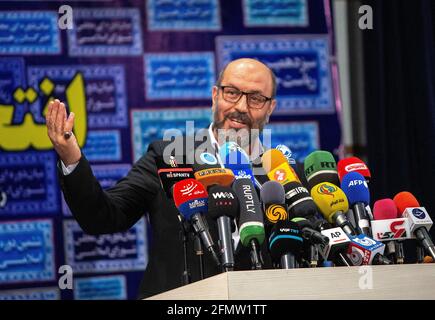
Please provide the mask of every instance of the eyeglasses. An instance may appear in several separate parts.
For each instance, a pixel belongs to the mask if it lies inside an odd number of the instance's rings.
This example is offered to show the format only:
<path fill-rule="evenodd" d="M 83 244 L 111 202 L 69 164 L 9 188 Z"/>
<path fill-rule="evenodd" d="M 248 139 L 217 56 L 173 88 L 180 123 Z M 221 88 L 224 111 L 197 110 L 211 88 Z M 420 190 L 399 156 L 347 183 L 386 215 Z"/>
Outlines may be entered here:
<path fill-rule="evenodd" d="M 266 103 L 272 100 L 272 98 L 264 96 L 258 93 L 252 92 L 252 93 L 240 91 L 240 90 L 234 87 L 230 86 L 216 86 L 222 90 L 222 95 L 224 100 L 231 103 L 236 103 L 240 100 L 243 95 L 246 95 L 247 99 L 247 103 L 248 107 L 255 109 L 259 109 L 263 108 Z"/>

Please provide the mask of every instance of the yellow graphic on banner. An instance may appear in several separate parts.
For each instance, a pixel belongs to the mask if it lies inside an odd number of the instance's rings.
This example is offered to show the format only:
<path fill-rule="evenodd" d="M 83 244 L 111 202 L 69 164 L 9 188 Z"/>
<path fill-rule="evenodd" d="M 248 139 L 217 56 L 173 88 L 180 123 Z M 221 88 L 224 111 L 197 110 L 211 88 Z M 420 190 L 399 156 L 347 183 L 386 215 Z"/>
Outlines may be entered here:
<path fill-rule="evenodd" d="M 53 146 L 47 135 L 47 129 L 45 124 L 38 124 L 34 122 L 33 116 L 30 112 L 25 115 L 22 124 L 12 124 L 14 109 L 14 105 L 4 105 L 0 104 L 0 149 L 8 151 L 24 151 L 31 147 L 38 150 L 43 150 L 52 149 Z M 74 112 L 75 116 L 75 121 L 73 130 L 80 147 L 84 146 L 86 140 L 87 124 L 85 89 L 83 77 L 82 73 L 77 73 L 68 85 L 66 89 L 66 103 L 70 112 Z M 25 90 L 21 88 L 17 88 L 13 95 L 14 99 L 19 103 L 27 102 L 32 103 L 37 99 L 37 93 L 32 87 Z M 42 113 L 45 118 L 49 103 L 56 98 L 51 95 L 55 87 L 53 83 L 50 79 L 46 78 L 40 83 L 40 89 L 45 95 L 49 97 Z"/>

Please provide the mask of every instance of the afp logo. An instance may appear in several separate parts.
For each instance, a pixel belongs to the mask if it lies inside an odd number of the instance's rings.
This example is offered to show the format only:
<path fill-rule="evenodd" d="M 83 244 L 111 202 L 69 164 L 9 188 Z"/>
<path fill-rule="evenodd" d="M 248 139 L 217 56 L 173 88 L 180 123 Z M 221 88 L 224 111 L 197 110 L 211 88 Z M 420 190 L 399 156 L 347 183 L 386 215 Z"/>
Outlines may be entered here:
<path fill-rule="evenodd" d="M 200 153 L 200 157 L 201 161 L 205 163 L 206 164 L 213 165 L 217 164 L 217 158 L 213 155 L 211 153 L 205 152 L 201 154 Z"/>
<path fill-rule="evenodd" d="M 426 215 L 424 211 L 418 208 L 414 208 L 413 210 L 412 208 L 412 214 L 418 219 L 425 219 L 426 217 Z"/>
<path fill-rule="evenodd" d="M 367 189 L 368 189 L 368 185 L 366 181 L 365 180 L 361 180 L 357 179 L 355 180 L 350 180 L 348 186 L 349 188 L 354 187 L 360 186 L 362 185 Z"/>

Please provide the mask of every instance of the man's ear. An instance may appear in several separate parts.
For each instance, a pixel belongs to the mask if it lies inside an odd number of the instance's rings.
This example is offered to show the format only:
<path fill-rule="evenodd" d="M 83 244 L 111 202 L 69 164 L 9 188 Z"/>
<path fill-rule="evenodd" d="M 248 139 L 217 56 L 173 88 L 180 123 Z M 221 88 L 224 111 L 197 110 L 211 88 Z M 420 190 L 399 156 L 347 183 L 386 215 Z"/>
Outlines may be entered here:
<path fill-rule="evenodd" d="M 217 111 L 215 110 L 216 106 L 217 103 L 215 103 L 217 99 L 218 95 L 218 88 L 217 86 L 213 86 L 212 89 L 212 112 L 213 112 Z"/>
<path fill-rule="evenodd" d="M 268 117 L 270 117 L 274 110 L 276 106 L 276 99 L 272 99 L 269 105 L 267 112 Z"/>

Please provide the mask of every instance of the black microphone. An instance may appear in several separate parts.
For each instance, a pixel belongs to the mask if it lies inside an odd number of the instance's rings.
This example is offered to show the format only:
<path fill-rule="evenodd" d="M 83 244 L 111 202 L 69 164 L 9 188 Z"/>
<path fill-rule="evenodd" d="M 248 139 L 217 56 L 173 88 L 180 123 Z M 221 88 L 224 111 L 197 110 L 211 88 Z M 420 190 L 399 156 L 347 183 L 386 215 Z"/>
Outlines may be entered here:
<path fill-rule="evenodd" d="M 239 203 L 236 195 L 231 188 L 216 185 L 209 188 L 208 207 L 210 217 L 217 221 L 219 236 L 219 244 L 221 256 L 221 263 L 224 271 L 232 271 L 234 268 L 234 248 L 232 236 L 232 227 L 233 221 L 236 217 L 239 210 Z"/>
<path fill-rule="evenodd" d="M 301 183 L 295 181 L 288 183 L 284 186 L 286 203 L 287 203 L 290 218 L 297 217 L 301 217 L 312 220 L 318 215 L 317 207 L 313 199 L 308 191 Z"/>
<path fill-rule="evenodd" d="M 302 252 L 303 240 L 300 229 L 296 223 L 290 221 L 280 220 L 273 226 L 269 241 L 269 249 L 273 263 L 280 266 L 283 269 L 292 269 L 298 267 L 298 261 Z"/>
<path fill-rule="evenodd" d="M 291 220 L 291 221 L 296 223 L 299 227 L 301 230 L 302 236 L 305 240 L 309 241 L 313 244 L 327 245 L 329 242 L 329 238 L 325 236 L 316 230 L 314 228 L 313 224 L 308 220 L 304 218 L 300 217 L 296 217 Z"/>
<path fill-rule="evenodd" d="M 246 247 L 251 247 L 251 261 L 253 269 L 262 269 L 263 262 L 260 254 L 259 247 L 264 241 L 265 237 L 265 232 L 263 215 L 257 193 L 251 179 L 247 178 L 240 178 L 235 180 L 232 187 L 238 198 L 240 207 L 239 225 L 240 241 Z"/>

